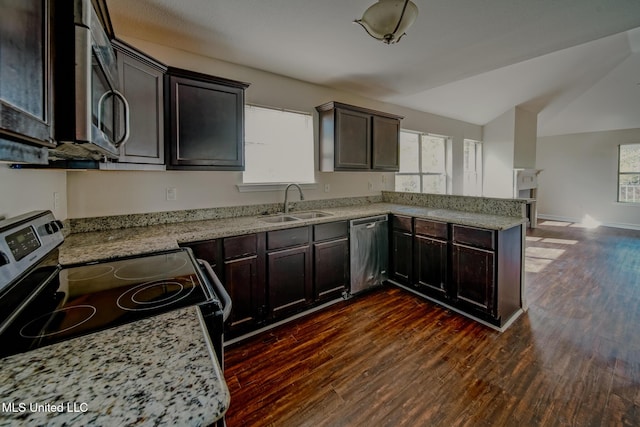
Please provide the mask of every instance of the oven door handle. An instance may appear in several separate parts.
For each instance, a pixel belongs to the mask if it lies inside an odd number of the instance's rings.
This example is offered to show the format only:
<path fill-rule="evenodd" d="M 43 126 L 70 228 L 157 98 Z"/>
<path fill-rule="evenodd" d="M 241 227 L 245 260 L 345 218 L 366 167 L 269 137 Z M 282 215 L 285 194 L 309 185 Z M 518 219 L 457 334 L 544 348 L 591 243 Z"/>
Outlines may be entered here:
<path fill-rule="evenodd" d="M 231 312 L 232 306 L 232 301 L 230 296 L 209 264 L 202 260 L 198 260 L 205 268 L 211 280 L 216 293 L 219 297 L 221 301 L 223 308 L 223 321 L 226 322 Z"/>

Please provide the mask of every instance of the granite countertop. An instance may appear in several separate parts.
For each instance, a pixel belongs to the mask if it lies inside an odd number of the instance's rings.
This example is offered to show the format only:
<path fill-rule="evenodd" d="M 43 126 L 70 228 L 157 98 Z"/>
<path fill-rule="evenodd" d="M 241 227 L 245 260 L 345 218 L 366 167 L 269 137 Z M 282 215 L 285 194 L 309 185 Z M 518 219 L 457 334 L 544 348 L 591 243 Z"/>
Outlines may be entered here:
<path fill-rule="evenodd" d="M 496 230 L 504 230 L 524 223 L 527 219 L 515 217 L 484 214 L 453 210 L 401 205 L 388 203 L 375 203 L 366 205 L 331 208 L 323 208 L 319 210 L 332 214 L 326 217 L 282 223 L 266 223 L 257 216 L 246 216 L 231 218 L 203 220 L 94 232 L 72 234 L 67 237 L 59 252 L 59 262 L 64 265 L 160 251 L 178 248 L 180 244 L 226 237 L 281 229 L 320 223 L 359 218 L 376 215 L 394 213 Z"/>
<path fill-rule="evenodd" d="M 224 415 L 230 401 L 230 395 L 196 307 L 188 307 L 160 315 L 2 359 L 0 374 L 0 393 L 3 405 L 13 404 L 15 412 L 7 411 L 5 406 L 0 413 L 0 425 L 37 425 L 58 426 L 81 425 L 209 425 Z"/>

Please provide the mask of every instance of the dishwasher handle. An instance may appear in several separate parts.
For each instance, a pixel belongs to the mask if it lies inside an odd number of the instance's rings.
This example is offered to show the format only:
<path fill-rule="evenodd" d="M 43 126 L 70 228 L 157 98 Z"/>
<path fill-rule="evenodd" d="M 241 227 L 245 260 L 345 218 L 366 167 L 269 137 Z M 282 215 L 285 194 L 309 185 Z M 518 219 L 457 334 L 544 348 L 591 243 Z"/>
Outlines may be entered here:
<path fill-rule="evenodd" d="M 351 220 L 350 225 L 351 227 L 364 226 L 366 225 L 368 228 L 372 228 L 377 223 L 384 222 L 388 221 L 387 215 L 381 215 L 379 216 L 369 217 Z M 371 222 L 374 224 L 370 226 Z"/>

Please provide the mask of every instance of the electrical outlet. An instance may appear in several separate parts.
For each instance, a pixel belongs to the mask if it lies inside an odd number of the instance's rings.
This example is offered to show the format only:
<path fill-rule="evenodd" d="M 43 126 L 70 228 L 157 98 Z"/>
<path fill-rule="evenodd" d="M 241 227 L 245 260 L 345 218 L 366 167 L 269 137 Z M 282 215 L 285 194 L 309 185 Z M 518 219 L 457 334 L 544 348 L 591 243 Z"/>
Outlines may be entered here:
<path fill-rule="evenodd" d="M 169 201 L 173 201 L 177 200 L 177 189 L 174 187 L 170 187 L 166 188 L 166 200 Z"/>
<path fill-rule="evenodd" d="M 329 185 L 328 183 L 324 185 L 324 191 L 325 193 L 329 193 L 330 191 L 330 183 Z"/>
<path fill-rule="evenodd" d="M 53 192 L 53 210 L 58 210 L 60 206 L 60 197 L 59 192 Z"/>
<path fill-rule="evenodd" d="M 368 190 L 371 191 L 373 190 L 373 182 L 369 181 L 368 184 Z"/>

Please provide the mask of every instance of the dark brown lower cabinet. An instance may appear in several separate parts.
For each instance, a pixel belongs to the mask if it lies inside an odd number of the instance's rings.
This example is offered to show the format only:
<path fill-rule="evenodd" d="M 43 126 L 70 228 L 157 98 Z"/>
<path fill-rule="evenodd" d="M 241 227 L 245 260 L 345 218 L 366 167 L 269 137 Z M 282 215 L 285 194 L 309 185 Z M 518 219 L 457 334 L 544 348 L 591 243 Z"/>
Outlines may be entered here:
<path fill-rule="evenodd" d="M 480 311 L 494 317 L 497 315 L 495 310 L 496 306 L 495 279 L 495 257 L 493 251 L 459 245 L 454 243 L 452 251 L 452 261 L 453 265 L 452 272 L 453 286 L 455 290 L 455 295 L 458 303 L 471 309 Z"/>
<path fill-rule="evenodd" d="M 270 318 L 279 319 L 302 309 L 311 303 L 313 299 L 313 285 L 311 273 L 312 269 L 311 258 L 311 249 L 309 245 L 296 247 L 267 253 L 267 278 Z"/>
<path fill-rule="evenodd" d="M 238 335 L 243 332 L 253 329 L 264 319 L 264 305 L 265 295 L 264 286 L 259 283 L 260 275 L 258 269 L 259 265 L 258 260 L 258 255 L 254 255 L 247 257 L 225 261 L 224 274 L 225 279 L 224 285 L 232 300 L 232 311 L 226 325 L 230 336 Z"/>
<path fill-rule="evenodd" d="M 314 296 L 316 301 L 322 301 L 340 297 L 349 285 L 350 272 L 349 257 L 349 242 L 347 237 L 341 239 L 331 241 L 314 243 Z"/>
<path fill-rule="evenodd" d="M 419 291 L 439 299 L 444 299 L 448 297 L 449 290 L 447 277 L 448 267 L 448 242 L 423 236 L 416 235 L 414 241 L 414 262 L 415 268 L 413 284 Z"/>
<path fill-rule="evenodd" d="M 391 237 L 391 258 L 390 262 L 391 268 L 391 277 L 398 282 L 405 284 L 412 284 L 413 246 L 413 235 L 409 232 L 398 230 L 393 230 Z"/>

